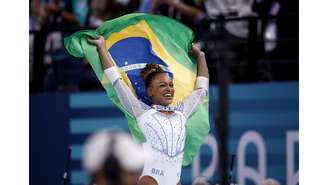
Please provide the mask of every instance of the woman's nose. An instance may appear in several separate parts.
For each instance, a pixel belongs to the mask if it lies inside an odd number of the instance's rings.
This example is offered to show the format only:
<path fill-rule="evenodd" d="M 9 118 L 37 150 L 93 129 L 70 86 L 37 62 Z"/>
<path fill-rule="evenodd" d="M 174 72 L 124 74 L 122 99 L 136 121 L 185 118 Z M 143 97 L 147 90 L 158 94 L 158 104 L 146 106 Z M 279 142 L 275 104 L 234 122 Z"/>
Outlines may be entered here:
<path fill-rule="evenodd" d="M 169 86 L 168 85 L 167 89 L 170 93 L 171 92 L 174 90 L 173 87 Z"/>

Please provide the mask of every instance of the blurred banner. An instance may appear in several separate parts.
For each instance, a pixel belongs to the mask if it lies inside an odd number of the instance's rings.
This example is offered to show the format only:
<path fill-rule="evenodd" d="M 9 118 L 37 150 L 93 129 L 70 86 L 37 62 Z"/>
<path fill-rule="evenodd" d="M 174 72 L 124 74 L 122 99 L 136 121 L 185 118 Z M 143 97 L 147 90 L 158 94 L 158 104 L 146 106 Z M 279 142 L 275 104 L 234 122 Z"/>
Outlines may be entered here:
<path fill-rule="evenodd" d="M 229 151 L 231 155 L 235 155 L 235 161 L 231 171 L 232 181 L 241 185 L 255 184 L 260 185 L 261 181 L 267 178 L 277 179 L 281 184 L 292 185 L 298 184 L 299 154 L 299 97 L 298 82 L 287 82 L 277 83 L 266 83 L 235 85 L 230 85 L 230 116 Z M 104 92 L 97 92 L 93 93 L 51 94 L 30 95 L 30 184 L 39 185 L 60 185 L 65 167 L 66 158 L 68 147 L 72 148 L 70 172 L 70 185 L 82 185 L 87 184 L 89 177 L 81 168 L 81 154 L 85 140 L 89 134 L 100 128 L 118 127 L 128 132 L 127 122 L 122 112 L 111 103 Z M 218 144 L 220 144 L 216 131 L 215 121 L 218 117 L 218 90 L 217 86 L 210 86 L 210 118 L 211 130 L 200 151 L 190 166 L 183 168 L 181 180 L 183 185 L 191 184 L 196 177 L 205 177 L 211 185 L 219 182 L 218 161 L 219 157 Z"/>

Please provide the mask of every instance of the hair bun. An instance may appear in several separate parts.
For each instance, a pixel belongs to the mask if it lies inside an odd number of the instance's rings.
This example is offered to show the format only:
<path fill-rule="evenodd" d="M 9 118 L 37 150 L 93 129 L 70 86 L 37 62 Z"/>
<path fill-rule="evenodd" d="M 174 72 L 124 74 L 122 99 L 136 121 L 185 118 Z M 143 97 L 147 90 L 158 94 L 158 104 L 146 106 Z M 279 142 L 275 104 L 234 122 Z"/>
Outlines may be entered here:
<path fill-rule="evenodd" d="M 145 82 L 150 75 L 151 77 L 151 74 L 157 73 L 161 73 L 165 71 L 159 66 L 161 65 L 154 63 L 150 63 L 148 64 L 141 70 L 140 75 Z"/>

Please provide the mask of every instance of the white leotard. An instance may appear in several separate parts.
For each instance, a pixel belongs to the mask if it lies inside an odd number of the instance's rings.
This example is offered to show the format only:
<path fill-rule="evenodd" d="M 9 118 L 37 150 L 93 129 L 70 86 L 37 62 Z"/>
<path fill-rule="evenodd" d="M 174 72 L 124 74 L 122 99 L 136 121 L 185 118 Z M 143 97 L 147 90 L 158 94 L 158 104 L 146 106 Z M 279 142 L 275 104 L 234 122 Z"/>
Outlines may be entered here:
<path fill-rule="evenodd" d="M 173 113 L 169 115 L 162 113 L 138 100 L 136 97 L 126 85 L 116 71 L 115 67 L 112 67 L 105 70 L 107 77 L 111 81 L 121 103 L 128 112 L 136 118 L 138 126 L 146 138 L 146 142 L 143 144 L 143 148 L 151 153 L 152 158 L 144 162 L 144 168 L 141 176 L 149 176 L 155 179 L 158 185 L 176 185 L 180 180 L 181 171 L 185 138 L 185 126 L 187 118 L 194 112 L 201 101 L 206 96 L 208 89 L 208 78 L 202 77 L 197 77 L 196 89 L 185 100 L 178 104 L 178 105 Z M 130 157 L 134 157 L 132 153 Z"/>

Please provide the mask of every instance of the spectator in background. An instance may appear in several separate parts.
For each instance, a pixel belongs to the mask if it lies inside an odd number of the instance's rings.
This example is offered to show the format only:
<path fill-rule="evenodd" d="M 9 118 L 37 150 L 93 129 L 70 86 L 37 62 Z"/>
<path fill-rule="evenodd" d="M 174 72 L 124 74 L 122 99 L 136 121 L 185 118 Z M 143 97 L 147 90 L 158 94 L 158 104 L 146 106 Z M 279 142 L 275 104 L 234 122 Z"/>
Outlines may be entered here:
<path fill-rule="evenodd" d="M 269 52 L 273 51 L 276 47 L 277 43 L 276 44 L 277 34 L 277 27 L 276 20 L 274 19 L 262 19 L 261 22 L 261 38 L 263 38 L 264 42 L 262 48 L 265 52 Z M 280 3 L 276 0 L 255 0 L 254 4 L 253 5 L 253 10 L 260 16 L 266 17 L 267 16 L 277 16 L 280 10 Z"/>
<path fill-rule="evenodd" d="M 270 64 L 263 62 L 254 62 L 258 56 L 262 57 L 263 51 L 270 52 L 276 48 L 275 40 L 277 36 L 277 27 L 274 20 L 255 22 L 251 30 L 249 22 L 244 20 L 221 22 L 217 21 L 209 24 L 209 19 L 217 19 L 221 16 L 225 17 L 229 16 L 242 17 L 260 15 L 277 15 L 280 6 L 277 0 L 237 0 L 233 1 L 225 0 L 153 0 L 153 9 L 154 13 L 158 13 L 170 16 L 180 21 L 192 29 L 195 34 L 195 39 L 201 43 L 208 55 L 210 74 L 214 73 L 211 63 L 215 63 L 219 60 L 229 61 L 230 66 L 233 66 L 232 79 L 234 81 L 251 81 L 256 80 L 254 76 L 259 76 L 258 78 L 262 80 L 271 80 Z M 260 47 L 259 43 L 253 42 L 249 45 L 244 44 L 257 39 L 252 39 L 260 36 L 268 41 Z M 220 56 L 216 53 L 220 50 Z M 246 71 L 244 66 L 247 66 Z"/>
<path fill-rule="evenodd" d="M 190 27 L 195 33 L 196 39 L 200 38 L 200 39 L 204 38 L 205 32 L 209 29 L 205 19 L 209 18 L 216 18 L 222 15 L 228 15 L 233 14 L 237 16 L 246 16 L 253 15 L 252 6 L 254 0 L 238 0 L 234 1 L 222 0 L 153 0 L 153 12 L 173 17 Z M 248 33 L 248 24 L 243 21 L 235 21 L 230 23 L 226 23 L 225 27 L 229 32 L 237 37 L 246 38 Z"/>
<path fill-rule="evenodd" d="M 144 161 L 147 156 L 140 145 L 134 142 L 132 138 L 128 134 L 121 132 L 116 131 L 100 130 L 87 139 L 83 154 L 83 166 L 85 169 L 91 176 L 91 180 L 90 184 L 105 185 L 136 185 L 143 166 Z"/>
<path fill-rule="evenodd" d="M 78 26 L 78 21 L 74 14 L 73 15 L 72 2 L 69 0 L 49 0 L 44 6 L 44 14 L 42 15 L 43 23 L 42 23 L 45 28 L 50 29 L 66 28 L 69 27 Z"/>
<path fill-rule="evenodd" d="M 35 38 L 33 33 L 30 33 L 30 84 L 38 89 L 32 88 L 35 91 L 64 91 L 69 92 L 83 90 L 96 90 L 101 88 L 96 77 L 88 63 L 77 61 L 78 59 L 70 57 L 65 50 L 63 46 L 63 38 L 69 35 L 74 31 L 83 27 L 90 27 L 94 28 L 100 26 L 104 21 L 109 20 L 128 13 L 136 12 L 139 7 L 139 0 L 51 0 L 30 0 L 30 31 L 44 31 L 41 37 Z M 43 46 L 34 50 L 34 43 L 36 38 L 38 41 L 38 46 Z M 38 62 L 34 62 L 34 55 L 43 56 L 38 58 Z M 39 73 L 34 73 L 35 70 Z"/>
<path fill-rule="evenodd" d="M 91 27 L 97 27 L 101 25 L 104 21 L 110 19 L 111 15 L 110 16 L 111 12 L 109 11 L 109 7 L 110 1 L 104 0 L 89 0 L 88 2 L 88 6 L 89 8 L 86 20 L 85 25 Z"/>
<path fill-rule="evenodd" d="M 204 33 L 205 33 L 205 28 L 201 26 L 201 22 L 205 17 L 206 13 L 203 0 L 154 0 L 153 2 L 152 9 L 153 13 L 157 14 L 161 14 L 167 16 L 169 16 L 178 20 L 186 25 L 192 29 L 195 33 L 195 39 L 198 40 L 202 38 Z"/>
<path fill-rule="evenodd" d="M 79 28 L 79 21 L 73 13 L 73 1 L 69 0 L 48 0 L 42 5 L 43 9 L 42 20 L 42 29 L 47 30 L 46 40 L 45 47 L 45 53 L 44 64 L 46 67 L 46 69 L 43 86 L 45 91 L 78 91 L 79 89 L 80 76 L 82 68 L 82 63 L 71 57 L 68 54 L 64 48 L 63 43 L 63 38 L 71 34 L 71 31 L 74 31 L 73 28 Z"/>
<path fill-rule="evenodd" d="M 80 73 L 79 69 L 81 64 L 75 61 L 65 52 L 63 45 L 63 38 L 71 33 L 67 32 L 72 28 L 77 28 L 79 24 L 72 11 L 72 0 L 30 0 L 30 17 L 29 15 L 30 30 L 30 85 L 31 83 L 34 91 L 52 91 L 63 90 L 65 91 L 78 90 L 79 76 L 73 73 Z"/>
<path fill-rule="evenodd" d="M 50 0 L 46 1 L 38 0 L 30 0 L 29 24 L 29 30 L 37 31 L 41 29 L 56 29 L 65 27 L 70 26 L 77 26 L 78 22 L 76 18 L 72 12 L 72 6 L 71 1 L 67 0 Z"/>
<path fill-rule="evenodd" d="M 123 15 L 137 11 L 139 7 L 139 0 L 89 0 L 88 5 L 89 9 L 86 20 L 85 25 L 88 26 L 93 27 L 97 27 L 101 25 L 104 21 L 116 18 Z"/>

